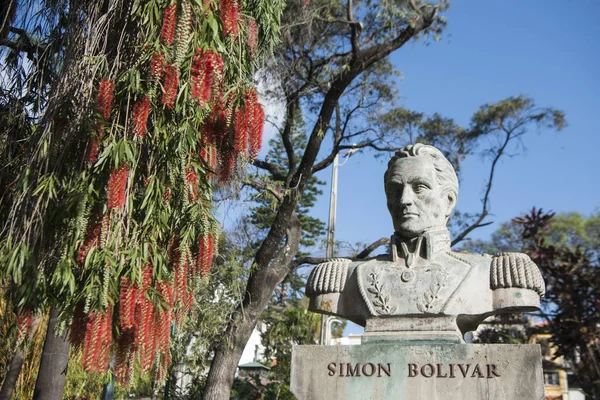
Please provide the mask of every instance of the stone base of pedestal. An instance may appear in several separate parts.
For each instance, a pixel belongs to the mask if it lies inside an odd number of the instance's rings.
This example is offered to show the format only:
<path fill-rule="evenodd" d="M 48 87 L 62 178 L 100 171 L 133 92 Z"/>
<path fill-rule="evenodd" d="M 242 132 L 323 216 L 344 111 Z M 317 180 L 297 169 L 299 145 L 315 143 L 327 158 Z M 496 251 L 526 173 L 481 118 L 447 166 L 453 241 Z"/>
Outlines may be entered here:
<path fill-rule="evenodd" d="M 480 400 L 539 400 L 544 398 L 542 365 L 539 345 L 484 345 L 468 344 L 412 345 L 372 343 L 354 346 L 296 346 L 293 350 L 292 360 L 291 389 L 298 400 L 340 399 L 373 400 L 380 399 L 437 400 Z"/>

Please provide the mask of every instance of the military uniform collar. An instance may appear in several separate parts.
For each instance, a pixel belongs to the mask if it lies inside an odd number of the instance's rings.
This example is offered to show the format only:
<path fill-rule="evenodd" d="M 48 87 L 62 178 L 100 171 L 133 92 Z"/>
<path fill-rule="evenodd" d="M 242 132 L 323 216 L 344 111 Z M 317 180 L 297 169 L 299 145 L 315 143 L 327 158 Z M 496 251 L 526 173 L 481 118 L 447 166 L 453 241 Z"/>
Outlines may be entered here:
<path fill-rule="evenodd" d="M 446 228 L 441 228 L 428 231 L 424 233 L 420 236 L 415 238 L 405 238 L 395 233 L 391 236 L 390 245 L 390 250 L 393 261 L 397 262 L 399 258 L 409 259 L 407 258 L 419 257 L 429 259 L 438 252 L 450 250 L 451 241 L 449 233 Z"/>

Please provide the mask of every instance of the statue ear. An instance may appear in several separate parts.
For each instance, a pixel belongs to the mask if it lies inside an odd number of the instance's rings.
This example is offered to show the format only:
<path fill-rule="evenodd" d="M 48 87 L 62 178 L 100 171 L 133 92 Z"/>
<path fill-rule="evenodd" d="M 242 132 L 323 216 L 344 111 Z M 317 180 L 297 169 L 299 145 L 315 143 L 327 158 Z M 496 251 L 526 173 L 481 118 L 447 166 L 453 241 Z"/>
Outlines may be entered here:
<path fill-rule="evenodd" d="M 446 217 L 448 218 L 452 212 L 455 207 L 457 203 L 456 195 L 451 191 L 450 191 L 446 194 L 447 204 Z"/>

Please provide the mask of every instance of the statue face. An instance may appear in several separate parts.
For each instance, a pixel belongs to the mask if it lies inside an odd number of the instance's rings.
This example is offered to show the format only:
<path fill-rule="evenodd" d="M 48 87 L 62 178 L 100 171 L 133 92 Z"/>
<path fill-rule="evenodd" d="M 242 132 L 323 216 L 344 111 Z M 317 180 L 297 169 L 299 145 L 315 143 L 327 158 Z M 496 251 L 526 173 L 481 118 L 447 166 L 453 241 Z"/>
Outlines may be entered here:
<path fill-rule="evenodd" d="M 385 184 L 385 188 L 387 199 L 387 206 L 392 218 L 395 231 L 405 237 L 415 237 L 430 229 L 445 227 L 449 215 L 454 205 L 455 200 L 446 193 L 442 193 L 442 187 L 438 182 L 435 169 L 432 160 L 427 156 L 418 156 L 399 159 L 394 165 Z"/>

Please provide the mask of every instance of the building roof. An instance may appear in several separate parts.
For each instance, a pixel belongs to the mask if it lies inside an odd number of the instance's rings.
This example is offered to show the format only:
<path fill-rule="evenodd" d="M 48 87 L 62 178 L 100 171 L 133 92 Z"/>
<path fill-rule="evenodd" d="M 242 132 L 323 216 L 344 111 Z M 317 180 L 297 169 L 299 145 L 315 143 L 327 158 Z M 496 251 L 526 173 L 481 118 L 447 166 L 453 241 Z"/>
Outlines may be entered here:
<path fill-rule="evenodd" d="M 241 364 L 243 365 L 238 365 L 238 368 L 253 369 L 264 369 L 268 371 L 271 369 L 257 362 L 249 362 L 251 363 Z"/>

